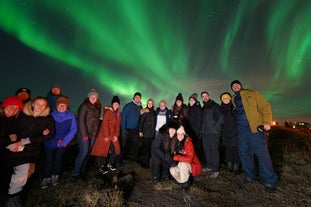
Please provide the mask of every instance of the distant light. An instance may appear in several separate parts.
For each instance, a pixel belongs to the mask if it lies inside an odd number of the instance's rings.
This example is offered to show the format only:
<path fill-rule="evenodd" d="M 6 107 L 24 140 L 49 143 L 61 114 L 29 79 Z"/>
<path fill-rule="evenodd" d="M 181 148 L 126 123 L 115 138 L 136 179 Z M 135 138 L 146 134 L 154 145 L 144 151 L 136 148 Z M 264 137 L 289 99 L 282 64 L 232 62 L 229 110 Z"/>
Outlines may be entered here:
<path fill-rule="evenodd" d="M 272 123 L 272 126 L 276 126 L 277 124 L 276 120 L 275 122 L 274 120 Z"/>

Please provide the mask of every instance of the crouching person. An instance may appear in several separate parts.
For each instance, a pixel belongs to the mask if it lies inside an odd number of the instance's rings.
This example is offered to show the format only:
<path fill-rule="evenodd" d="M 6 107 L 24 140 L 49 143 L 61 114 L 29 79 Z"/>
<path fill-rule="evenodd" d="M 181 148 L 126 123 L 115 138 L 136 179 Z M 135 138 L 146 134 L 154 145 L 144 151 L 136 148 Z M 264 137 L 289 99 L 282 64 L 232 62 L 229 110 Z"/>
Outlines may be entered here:
<path fill-rule="evenodd" d="M 196 154 L 195 153 L 192 141 L 192 139 L 186 135 L 183 125 L 182 127 L 181 125 L 177 131 L 177 142 L 176 142 L 174 154 L 173 159 L 179 163 L 176 166 L 170 167 L 170 172 L 172 176 L 176 179 L 176 181 L 182 185 L 182 191 L 186 191 L 189 190 L 190 186 L 192 185 L 193 179 L 194 176 L 198 176 L 202 171 L 201 163 L 200 162 Z"/>

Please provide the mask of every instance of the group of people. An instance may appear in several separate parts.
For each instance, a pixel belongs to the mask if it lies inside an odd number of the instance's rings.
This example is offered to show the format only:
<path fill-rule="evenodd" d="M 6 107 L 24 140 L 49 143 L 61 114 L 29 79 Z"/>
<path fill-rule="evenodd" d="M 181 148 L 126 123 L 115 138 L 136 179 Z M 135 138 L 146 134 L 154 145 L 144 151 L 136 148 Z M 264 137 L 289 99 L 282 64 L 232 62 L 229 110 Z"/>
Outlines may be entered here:
<path fill-rule="evenodd" d="M 154 183 L 173 178 L 180 184 L 183 191 L 187 191 L 193 182 L 193 178 L 203 171 L 209 172 L 209 178 L 218 178 L 220 171 L 220 157 L 219 146 L 221 139 L 226 148 L 225 155 L 228 171 L 237 173 L 242 169 L 246 176 L 246 182 L 252 182 L 258 179 L 254 158 L 256 155 L 259 166 L 259 174 L 267 192 L 275 192 L 279 180 L 273 169 L 267 146 L 267 135 L 263 132 L 271 130 L 272 114 L 270 105 L 259 93 L 249 89 L 243 89 L 241 81 L 235 80 L 230 85 L 234 95 L 226 91 L 220 95 L 221 105 L 214 102 L 207 91 L 201 92 L 202 106 L 196 93 L 190 95 L 188 104 L 184 103 L 183 95 L 179 93 L 172 108 L 168 109 L 166 100 L 161 100 L 156 108 L 153 99 L 148 99 L 146 107 L 142 107 L 140 91 L 135 93 L 132 100 L 123 107 L 121 112 L 119 96 L 112 96 L 111 105 L 103 107 L 104 111 L 102 116 L 102 107 L 98 93 L 95 89 L 91 89 L 80 106 L 76 117 L 70 110 L 69 98 L 61 93 L 60 87 L 56 85 L 51 87 L 47 97 L 38 96 L 32 99 L 30 90 L 26 88 L 17 89 L 15 96 L 8 96 L 1 102 L 0 118 L 1 134 L 0 165 L 12 168 L 8 192 L 10 197 L 8 203 L 20 203 L 19 194 L 34 171 L 41 152 L 42 144 L 44 147 L 45 159 L 42 177 L 41 188 L 57 185 L 62 171 L 62 158 L 67 147 L 75 136 L 78 142 L 79 152 L 74 163 L 73 178 L 80 178 L 85 176 L 87 163 L 91 156 L 95 156 L 99 173 L 104 175 L 108 172 L 124 167 L 124 160 L 129 159 L 134 161 L 146 168 L 151 168 L 151 172 Z M 206 161 L 206 166 L 202 169 L 201 163 Z M 201 148 L 204 152 L 204 157 L 199 153 Z"/>

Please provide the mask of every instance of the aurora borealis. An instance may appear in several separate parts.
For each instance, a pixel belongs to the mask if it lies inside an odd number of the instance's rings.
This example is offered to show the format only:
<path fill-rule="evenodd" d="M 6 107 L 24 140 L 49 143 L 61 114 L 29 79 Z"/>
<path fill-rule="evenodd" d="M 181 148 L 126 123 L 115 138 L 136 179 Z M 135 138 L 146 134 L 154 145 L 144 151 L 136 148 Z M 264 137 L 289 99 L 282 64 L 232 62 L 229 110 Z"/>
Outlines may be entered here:
<path fill-rule="evenodd" d="M 2 0 L 0 4 L 0 29 L 1 57 L 0 65 L 2 76 L 0 98 L 13 94 L 18 87 L 28 87 L 33 91 L 33 95 L 46 95 L 51 85 L 57 83 L 61 85 L 64 93 L 70 97 L 73 109 L 80 104 L 90 88 L 95 87 L 99 92 L 103 104 L 109 104 L 112 96 L 116 94 L 120 96 L 122 106 L 131 99 L 135 91 L 142 91 L 144 107 L 147 99 L 151 96 L 157 103 L 164 98 L 172 105 L 178 92 L 182 92 L 186 103 L 193 92 L 209 91 L 213 99 L 219 103 L 219 94 L 225 91 L 230 91 L 230 82 L 235 79 L 239 79 L 245 87 L 259 91 L 272 104 L 274 120 L 311 120 L 311 95 L 309 88 L 311 73 L 311 1 L 307 0 L 294 1 L 274 0 L 147 0 L 100 0 L 84 1 L 70 0 L 60 1 L 40 0 Z"/>

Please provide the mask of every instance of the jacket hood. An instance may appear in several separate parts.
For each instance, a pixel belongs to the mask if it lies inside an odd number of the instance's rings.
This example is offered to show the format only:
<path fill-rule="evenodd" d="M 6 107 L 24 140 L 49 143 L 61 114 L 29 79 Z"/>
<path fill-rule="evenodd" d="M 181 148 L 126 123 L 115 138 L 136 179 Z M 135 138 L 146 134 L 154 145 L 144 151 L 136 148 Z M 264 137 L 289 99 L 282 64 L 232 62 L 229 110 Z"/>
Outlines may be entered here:
<path fill-rule="evenodd" d="M 29 116 L 34 116 L 33 107 L 32 109 L 31 102 L 27 102 L 27 104 L 26 102 L 24 106 L 23 113 L 24 113 Z M 44 117 L 49 115 L 50 111 L 50 107 L 48 105 L 41 113 L 40 115 L 39 113 L 39 116 Z"/>

